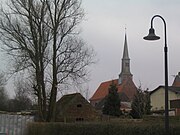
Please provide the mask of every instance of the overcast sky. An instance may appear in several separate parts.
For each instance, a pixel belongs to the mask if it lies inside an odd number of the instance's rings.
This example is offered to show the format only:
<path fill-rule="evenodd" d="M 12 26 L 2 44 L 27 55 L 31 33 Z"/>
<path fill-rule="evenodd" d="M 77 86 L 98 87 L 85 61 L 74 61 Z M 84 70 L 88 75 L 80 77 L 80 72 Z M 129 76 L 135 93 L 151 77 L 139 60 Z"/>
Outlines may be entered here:
<path fill-rule="evenodd" d="M 167 26 L 168 53 L 169 67 L 169 85 L 171 85 L 174 78 L 172 75 L 176 75 L 180 70 L 180 19 L 179 15 L 180 11 L 180 1 L 178 0 L 110 0 L 84 0 L 83 4 L 86 14 L 86 19 L 83 24 L 83 36 L 87 43 L 93 46 L 97 54 L 97 58 L 100 60 L 97 64 L 91 67 L 91 80 L 89 83 L 89 88 L 92 95 L 99 86 L 101 82 L 116 79 L 121 71 L 121 61 L 123 50 L 125 29 L 125 25 L 127 29 L 127 34 L 129 53 L 131 61 L 131 73 L 133 74 L 133 78 L 137 87 L 141 84 L 144 89 L 148 88 L 152 90 L 158 86 L 164 84 L 164 25 L 161 19 L 157 18 L 154 21 L 154 27 L 156 31 L 156 34 L 160 36 L 162 40 L 150 42 L 143 40 L 143 36 L 146 36 L 150 27 L 150 21 L 152 17 L 156 14 L 160 15 L 166 20 Z"/>
<path fill-rule="evenodd" d="M 164 51 L 163 53 L 164 45 L 164 26 L 161 19 L 157 18 L 154 21 L 154 27 L 156 30 L 156 34 L 160 36 L 161 40 L 153 42 L 150 42 L 143 40 L 143 36 L 147 36 L 150 25 L 150 21 L 153 15 L 159 14 L 166 20 L 167 26 L 167 37 L 168 45 L 169 53 L 168 51 L 169 69 L 169 85 L 171 85 L 174 78 L 172 75 L 176 75 L 180 70 L 180 19 L 179 15 L 180 11 L 180 0 L 112 0 L 83 0 L 82 5 L 84 9 L 86 14 L 85 19 L 81 25 L 82 29 L 82 35 L 84 39 L 87 43 L 93 47 L 97 54 L 98 64 L 91 66 L 91 79 L 89 83 L 90 97 L 93 94 L 100 84 L 102 82 L 118 78 L 118 76 L 121 71 L 121 62 L 123 50 L 124 41 L 125 27 L 127 28 L 127 36 L 130 59 L 131 59 L 131 72 L 133 75 L 133 79 L 137 87 L 141 84 L 144 89 L 148 88 L 152 90 L 158 86 L 164 84 Z M 5 58 L 1 56 L 0 60 L 2 61 L 1 65 L 6 65 L 6 61 L 3 61 Z M 1 66 L 2 71 L 6 66 Z"/>

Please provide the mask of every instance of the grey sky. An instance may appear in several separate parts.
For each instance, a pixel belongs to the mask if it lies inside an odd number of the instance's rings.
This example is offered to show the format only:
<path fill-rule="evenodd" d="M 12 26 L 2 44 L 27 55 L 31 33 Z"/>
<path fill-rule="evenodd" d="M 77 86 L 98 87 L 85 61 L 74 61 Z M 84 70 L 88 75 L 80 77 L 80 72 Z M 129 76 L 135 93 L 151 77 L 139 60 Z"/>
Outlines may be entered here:
<path fill-rule="evenodd" d="M 154 27 L 156 30 L 156 34 L 160 36 L 161 40 L 154 42 L 150 42 L 142 40 L 143 36 L 148 35 L 148 30 L 150 26 L 150 21 L 153 15 L 158 14 L 162 15 L 166 21 L 167 25 L 168 46 L 169 50 L 168 54 L 169 56 L 169 85 L 171 85 L 174 78 L 170 75 L 176 75 L 180 70 L 180 64 L 179 60 L 180 54 L 180 19 L 179 15 L 180 9 L 180 0 L 112 0 L 83 0 L 82 5 L 86 13 L 85 22 L 84 20 L 81 26 L 82 28 L 82 35 L 86 42 L 90 45 L 92 45 L 97 54 L 97 58 L 99 59 L 99 62 L 91 67 L 91 80 L 89 83 L 90 96 L 93 94 L 101 82 L 109 80 L 116 79 L 121 71 L 121 61 L 124 42 L 125 26 L 127 27 L 127 34 L 129 53 L 131 60 L 131 70 L 136 86 L 140 86 L 140 81 L 143 88 L 148 88 L 151 90 L 164 83 L 164 55 L 163 51 L 164 43 L 164 30 L 162 21 L 158 17 L 154 21 Z M 1 70 L 6 67 L 1 65 Z M 1 57 L 1 61 L 5 58 Z M 3 65 L 6 63 L 4 60 Z"/>
<path fill-rule="evenodd" d="M 158 17 L 154 21 L 154 27 L 156 30 L 156 34 L 160 36 L 161 40 L 154 42 L 148 42 L 143 40 L 142 37 L 148 34 L 148 30 L 150 26 L 150 21 L 153 15 L 158 14 L 162 15 L 166 21 L 167 25 L 167 30 L 169 53 L 168 51 L 169 59 L 169 85 L 171 85 L 174 78 L 170 75 L 176 75 L 180 70 L 180 64 L 179 60 L 180 54 L 180 37 L 179 39 L 180 31 L 180 19 L 178 14 L 180 7 L 180 0 L 175 0 L 171 1 L 167 0 L 113 0 L 83 0 L 83 6 L 87 14 L 86 15 L 86 19 L 83 25 L 83 36 L 87 43 L 93 46 L 96 51 L 99 60 L 98 64 L 91 68 L 91 80 L 89 84 L 89 87 L 92 95 L 97 88 L 101 82 L 117 78 L 121 70 L 121 61 L 124 41 L 125 25 L 127 28 L 127 32 L 129 52 L 131 60 L 131 71 L 133 75 L 134 80 L 137 86 L 141 84 L 143 88 L 148 88 L 151 90 L 155 88 L 159 85 L 164 84 L 164 55 L 163 51 L 164 45 L 164 27 L 162 22 Z"/>

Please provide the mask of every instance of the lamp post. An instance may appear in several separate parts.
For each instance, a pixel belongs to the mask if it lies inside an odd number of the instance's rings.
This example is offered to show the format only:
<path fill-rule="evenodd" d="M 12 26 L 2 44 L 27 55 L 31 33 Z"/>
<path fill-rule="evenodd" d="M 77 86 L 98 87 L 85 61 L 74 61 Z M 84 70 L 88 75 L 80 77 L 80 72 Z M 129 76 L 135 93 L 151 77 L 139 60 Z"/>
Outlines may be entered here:
<path fill-rule="evenodd" d="M 164 24 L 164 35 L 165 37 L 164 36 L 165 40 L 164 53 L 164 59 L 165 63 L 164 61 L 165 66 L 164 64 L 165 68 L 164 66 L 165 70 L 165 130 L 167 135 L 169 135 L 169 118 L 168 103 L 168 56 L 167 52 L 168 52 L 167 42 L 166 27 L 166 23 L 163 17 L 159 15 L 154 15 L 151 20 L 151 28 L 149 30 L 149 34 L 142 39 L 153 41 L 151 40 L 156 40 L 160 39 L 160 37 L 155 35 L 155 31 L 153 27 L 153 22 L 154 18 L 159 17 L 161 20 L 162 18 L 162 20 Z"/>

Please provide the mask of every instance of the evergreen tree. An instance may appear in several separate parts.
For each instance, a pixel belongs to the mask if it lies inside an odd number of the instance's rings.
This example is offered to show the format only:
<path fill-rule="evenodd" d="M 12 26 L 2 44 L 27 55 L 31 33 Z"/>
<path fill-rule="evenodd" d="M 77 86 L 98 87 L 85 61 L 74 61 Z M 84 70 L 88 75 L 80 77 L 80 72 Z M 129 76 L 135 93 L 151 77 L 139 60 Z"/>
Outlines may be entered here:
<path fill-rule="evenodd" d="M 109 88 L 109 93 L 106 97 L 103 109 L 103 114 L 114 116 L 119 116 L 121 115 L 120 106 L 120 100 L 119 95 L 117 91 L 118 91 L 116 84 L 114 84 L 113 81 Z"/>

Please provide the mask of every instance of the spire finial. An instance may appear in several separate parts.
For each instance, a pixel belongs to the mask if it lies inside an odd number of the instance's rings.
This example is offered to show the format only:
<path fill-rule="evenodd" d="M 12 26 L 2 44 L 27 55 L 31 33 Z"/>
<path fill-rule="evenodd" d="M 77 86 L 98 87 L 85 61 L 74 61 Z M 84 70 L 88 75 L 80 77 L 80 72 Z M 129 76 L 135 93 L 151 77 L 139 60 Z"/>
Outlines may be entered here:
<path fill-rule="evenodd" d="M 127 25 L 125 23 L 125 35 L 127 30 Z"/>

